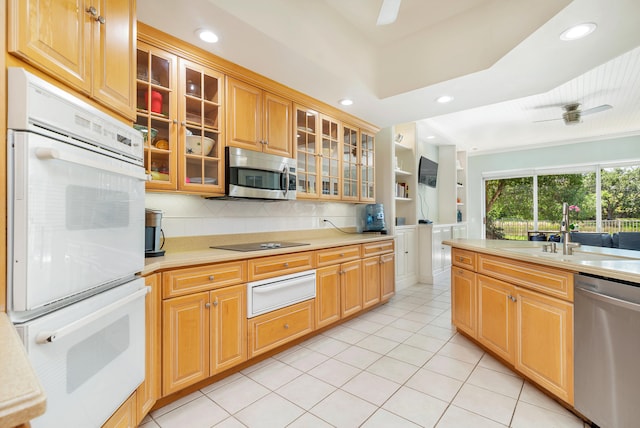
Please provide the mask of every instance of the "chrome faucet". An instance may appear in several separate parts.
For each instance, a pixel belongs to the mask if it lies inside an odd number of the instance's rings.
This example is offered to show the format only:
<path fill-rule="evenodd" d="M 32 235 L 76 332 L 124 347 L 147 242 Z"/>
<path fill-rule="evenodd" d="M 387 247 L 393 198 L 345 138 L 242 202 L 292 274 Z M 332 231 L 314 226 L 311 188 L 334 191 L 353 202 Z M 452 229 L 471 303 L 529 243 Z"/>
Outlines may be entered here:
<path fill-rule="evenodd" d="M 569 223 L 569 205 L 565 202 L 562 207 L 562 219 L 561 224 L 560 233 L 562 237 L 563 249 L 563 255 L 573 255 L 573 248 L 580 247 L 580 243 L 576 243 L 570 242 Z"/>

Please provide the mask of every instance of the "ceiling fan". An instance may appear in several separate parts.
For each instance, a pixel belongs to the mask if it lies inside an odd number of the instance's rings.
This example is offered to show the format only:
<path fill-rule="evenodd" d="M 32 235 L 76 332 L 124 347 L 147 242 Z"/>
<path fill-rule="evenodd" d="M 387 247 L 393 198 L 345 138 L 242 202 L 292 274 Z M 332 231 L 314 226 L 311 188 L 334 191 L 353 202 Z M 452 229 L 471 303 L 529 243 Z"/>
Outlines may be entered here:
<path fill-rule="evenodd" d="M 383 2 L 377 20 L 376 25 L 381 26 L 390 24 L 396 21 L 398 14 L 401 0 L 383 0 Z"/>
<path fill-rule="evenodd" d="M 575 102 L 567 104 L 562 107 L 565 110 L 561 118 L 548 119 L 535 121 L 533 122 L 543 122 L 559 120 L 564 120 L 566 125 L 576 124 L 581 122 L 581 117 L 592 114 L 597 113 L 611 109 L 612 107 L 611 105 L 605 104 L 584 110 L 580 110 L 581 103 Z"/>

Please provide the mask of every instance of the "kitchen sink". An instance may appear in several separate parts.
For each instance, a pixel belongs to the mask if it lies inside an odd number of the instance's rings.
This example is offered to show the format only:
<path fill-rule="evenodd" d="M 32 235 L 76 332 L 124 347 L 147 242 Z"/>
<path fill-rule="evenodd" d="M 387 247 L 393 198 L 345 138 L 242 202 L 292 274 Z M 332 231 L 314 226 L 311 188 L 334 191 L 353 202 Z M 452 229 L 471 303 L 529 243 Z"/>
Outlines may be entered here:
<path fill-rule="evenodd" d="M 597 253 L 580 251 L 581 250 L 573 248 L 573 254 L 562 254 L 562 245 L 560 242 L 557 247 L 558 252 L 554 253 L 550 252 L 543 252 L 541 246 L 531 247 L 513 247 L 503 248 L 507 251 L 511 251 L 532 256 L 562 260 L 569 260 L 577 262 L 580 261 L 592 261 L 605 260 L 620 259 L 624 257 L 619 257 L 609 254 L 601 254 Z"/>

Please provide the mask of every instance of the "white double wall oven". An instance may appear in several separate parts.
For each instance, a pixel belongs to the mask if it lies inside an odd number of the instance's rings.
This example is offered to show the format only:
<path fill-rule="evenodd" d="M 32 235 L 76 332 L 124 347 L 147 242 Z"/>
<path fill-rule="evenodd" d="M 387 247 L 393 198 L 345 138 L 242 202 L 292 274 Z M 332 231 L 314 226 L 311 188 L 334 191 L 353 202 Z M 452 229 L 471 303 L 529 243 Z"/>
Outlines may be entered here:
<path fill-rule="evenodd" d="M 47 395 L 47 411 L 31 422 L 33 427 L 101 426 L 144 379 L 145 343 L 144 301 L 147 289 L 142 278 L 135 276 L 144 268 L 144 194 L 143 141 L 140 133 L 73 96 L 19 68 L 9 68 L 8 121 L 8 277 L 7 298 L 8 314 L 21 336 L 28 354 Z"/>

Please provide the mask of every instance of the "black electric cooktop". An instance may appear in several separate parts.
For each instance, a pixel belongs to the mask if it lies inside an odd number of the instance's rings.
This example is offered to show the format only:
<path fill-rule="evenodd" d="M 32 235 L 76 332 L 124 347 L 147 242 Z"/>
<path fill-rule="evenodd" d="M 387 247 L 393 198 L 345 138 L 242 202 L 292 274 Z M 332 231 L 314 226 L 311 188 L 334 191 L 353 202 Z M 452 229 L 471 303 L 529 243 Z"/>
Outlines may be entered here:
<path fill-rule="evenodd" d="M 260 242 L 258 243 L 254 243 L 236 244 L 230 245 L 212 246 L 209 248 L 246 252 L 262 250 L 283 248 L 299 246 L 310 245 L 308 243 L 286 242 Z"/>

